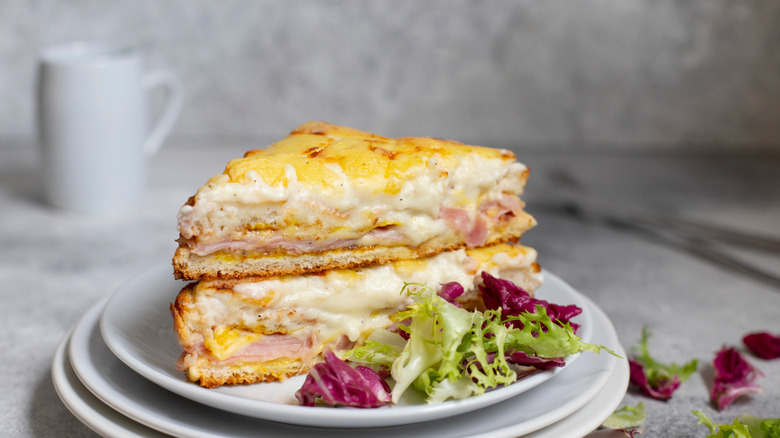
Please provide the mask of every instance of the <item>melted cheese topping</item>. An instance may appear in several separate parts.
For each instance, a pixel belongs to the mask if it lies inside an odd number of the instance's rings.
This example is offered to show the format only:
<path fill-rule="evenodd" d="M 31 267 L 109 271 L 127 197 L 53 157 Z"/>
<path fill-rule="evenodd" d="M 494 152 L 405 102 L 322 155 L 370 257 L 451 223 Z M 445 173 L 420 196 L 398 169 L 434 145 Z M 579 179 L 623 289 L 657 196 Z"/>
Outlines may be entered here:
<path fill-rule="evenodd" d="M 476 285 L 481 281 L 479 271 L 486 271 L 492 275 L 513 280 L 512 275 L 520 272 L 524 277 L 524 285 L 531 291 L 541 283 L 541 275 L 532 269 L 537 253 L 531 248 L 506 244 L 502 244 L 478 249 L 453 251 L 422 259 L 401 261 L 390 264 L 351 270 L 337 270 L 319 274 L 280 277 L 258 281 L 234 281 L 231 290 L 217 288 L 225 282 L 201 282 L 195 288 L 197 323 L 205 333 L 206 345 L 218 358 L 223 359 L 251 343 L 254 333 L 268 328 L 280 332 L 315 331 L 318 340 L 324 344 L 345 335 L 352 342 L 365 338 L 371 331 L 391 324 L 390 316 L 412 304 L 411 298 L 400 293 L 405 283 L 423 283 L 438 291 L 444 283 L 458 281 L 469 294 L 476 295 Z M 241 331 L 227 328 L 241 326 Z M 214 343 L 208 341 L 210 335 L 214 337 Z"/>
<path fill-rule="evenodd" d="M 255 150 L 247 152 L 243 158 L 231 161 L 227 166 L 225 172 L 230 182 L 245 183 L 259 179 L 269 186 L 290 186 L 288 167 L 292 167 L 301 185 L 328 191 L 337 196 L 343 195 L 345 190 L 341 180 L 346 178 L 359 190 L 399 194 L 405 182 L 416 177 L 429 166 L 436 167 L 440 173 L 456 167 L 464 156 L 478 156 L 482 159 L 496 159 L 508 162 L 514 161 L 514 155 L 508 151 L 461 144 L 457 142 L 432 138 L 408 137 L 395 139 L 382 137 L 369 133 L 320 122 L 309 122 L 299 127 L 283 140 L 271 145 L 267 150 Z"/>

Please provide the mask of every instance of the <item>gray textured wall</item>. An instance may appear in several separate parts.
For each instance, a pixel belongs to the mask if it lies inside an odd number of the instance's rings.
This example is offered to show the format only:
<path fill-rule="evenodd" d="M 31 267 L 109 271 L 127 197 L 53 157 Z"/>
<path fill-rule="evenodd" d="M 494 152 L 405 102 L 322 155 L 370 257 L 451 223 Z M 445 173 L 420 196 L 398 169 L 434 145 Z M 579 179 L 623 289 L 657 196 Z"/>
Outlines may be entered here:
<path fill-rule="evenodd" d="M 186 103 L 172 140 L 179 143 L 207 141 L 222 138 L 265 144 L 307 119 L 322 119 L 390 135 L 431 135 L 496 146 L 539 147 L 603 147 L 629 149 L 744 151 L 780 153 L 780 1 L 683 0 L 388 1 L 198 1 L 0 0 L 0 147 L 25 147 L 33 142 L 34 122 L 33 92 L 36 51 L 44 44 L 75 39 L 123 39 L 137 42 L 147 50 L 150 66 L 174 69 L 186 84 Z"/>

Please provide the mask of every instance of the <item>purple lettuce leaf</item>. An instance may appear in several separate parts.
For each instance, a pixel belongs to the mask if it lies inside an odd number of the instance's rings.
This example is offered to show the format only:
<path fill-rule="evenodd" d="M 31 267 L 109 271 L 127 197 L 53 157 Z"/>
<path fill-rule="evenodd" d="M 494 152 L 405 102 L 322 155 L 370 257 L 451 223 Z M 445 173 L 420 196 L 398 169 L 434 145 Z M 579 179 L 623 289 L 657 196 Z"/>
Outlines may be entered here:
<path fill-rule="evenodd" d="M 651 336 L 648 327 L 643 327 L 639 346 L 635 348 L 635 355 L 629 362 L 630 366 L 631 382 L 638 386 L 645 395 L 658 400 L 667 400 L 671 398 L 674 391 L 693 374 L 697 371 L 698 360 L 694 359 L 680 365 L 673 362 L 668 364 L 657 362 L 650 354 L 648 341 Z"/>
<path fill-rule="evenodd" d="M 713 364 L 715 372 L 713 385 L 710 397 L 720 410 L 724 409 L 728 406 L 737 398 L 743 395 L 750 394 L 756 394 L 761 392 L 761 387 L 755 383 L 755 379 L 764 375 L 743 358 L 735 348 L 724 346 L 721 350 L 717 352 Z"/>
<path fill-rule="evenodd" d="M 314 406 L 316 400 L 320 397 L 324 404 L 335 406 L 344 406 L 366 408 L 375 408 L 388 404 L 391 399 L 389 385 L 374 371 L 367 367 L 360 366 L 353 368 L 338 358 L 333 352 L 325 354 L 325 362 L 315 365 L 309 372 L 300 390 L 296 392 L 296 396 L 301 406 Z"/>
<path fill-rule="evenodd" d="M 448 302 L 458 307 L 461 307 L 460 303 L 456 302 L 456 298 L 460 296 L 464 293 L 464 288 L 460 283 L 456 282 L 448 282 L 450 283 L 443 284 L 441 289 L 438 293 L 439 296 L 443 298 Z"/>
<path fill-rule="evenodd" d="M 520 350 L 507 355 L 506 359 L 508 363 L 511 363 L 523 366 L 529 366 L 543 371 L 557 367 L 563 367 L 566 361 L 562 358 L 543 358 L 535 356 L 530 356 Z"/>
<path fill-rule="evenodd" d="M 757 333 L 751 333 L 743 337 L 743 342 L 753 353 L 762 358 L 767 360 L 771 359 L 780 358 L 780 336 L 774 336 L 766 332 L 761 332 Z"/>
<path fill-rule="evenodd" d="M 545 308 L 548 316 L 558 324 L 563 325 L 569 322 L 576 333 L 578 325 L 570 322 L 570 319 L 581 313 L 582 309 L 575 305 L 560 305 L 551 303 L 547 301 L 534 298 L 527 292 L 510 281 L 497 278 L 484 271 L 481 274 L 483 282 L 479 287 L 484 302 L 487 309 L 502 309 L 502 314 L 515 316 L 523 312 L 534 313 L 539 305 Z M 514 325 L 521 324 L 517 321 L 513 321 Z"/>
<path fill-rule="evenodd" d="M 630 373 L 630 382 L 638 386 L 642 392 L 652 398 L 659 400 L 667 400 L 671 398 L 675 390 L 680 386 L 681 382 L 677 375 L 666 376 L 657 380 L 654 384 L 650 383 L 646 375 L 644 367 L 640 362 L 629 359 Z"/>

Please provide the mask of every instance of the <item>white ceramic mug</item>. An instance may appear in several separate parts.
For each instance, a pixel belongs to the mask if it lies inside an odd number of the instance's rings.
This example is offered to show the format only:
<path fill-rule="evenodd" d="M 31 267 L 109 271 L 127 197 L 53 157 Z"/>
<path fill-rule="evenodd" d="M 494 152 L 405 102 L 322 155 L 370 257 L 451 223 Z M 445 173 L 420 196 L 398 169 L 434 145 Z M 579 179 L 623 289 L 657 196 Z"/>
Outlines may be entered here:
<path fill-rule="evenodd" d="M 181 86 L 175 75 L 166 71 L 144 73 L 142 55 L 132 47 L 117 44 L 76 42 L 52 46 L 41 51 L 38 89 L 39 135 L 42 151 L 45 200 L 51 205 L 73 211 L 87 213 L 117 213 L 129 211 L 141 204 L 146 186 L 148 158 L 158 150 L 173 126 L 181 107 Z M 146 93 L 158 85 L 167 89 L 167 102 L 156 124 L 149 130 L 147 124 L 148 109 Z"/>

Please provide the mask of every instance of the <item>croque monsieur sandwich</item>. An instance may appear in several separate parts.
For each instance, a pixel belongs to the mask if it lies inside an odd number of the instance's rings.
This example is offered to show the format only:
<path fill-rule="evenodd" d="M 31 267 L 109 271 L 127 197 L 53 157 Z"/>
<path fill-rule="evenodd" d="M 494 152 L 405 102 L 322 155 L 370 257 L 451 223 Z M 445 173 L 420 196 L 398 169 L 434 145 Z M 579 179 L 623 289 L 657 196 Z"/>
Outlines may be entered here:
<path fill-rule="evenodd" d="M 428 256 L 463 247 L 475 247 L 515 240 L 536 223 L 524 210 L 520 199 L 529 171 L 510 151 L 469 145 L 441 139 L 412 137 L 394 139 L 320 122 L 309 122 L 298 127 L 286 138 L 263 150 L 254 150 L 228 163 L 223 174 L 211 178 L 181 209 L 179 215 L 179 246 L 174 258 L 174 271 L 177 278 L 190 280 L 298 274 L 329 269 L 339 269 Z"/>
<path fill-rule="evenodd" d="M 411 137 L 394 139 L 320 122 L 309 122 L 298 127 L 287 137 L 263 150 L 249 151 L 241 158 L 230 161 L 223 173 L 212 178 L 179 210 L 179 245 L 173 260 L 175 278 L 195 281 L 185 286 L 171 305 L 175 331 L 185 351 L 177 364 L 190 380 L 206 387 L 277 380 L 307 372 L 328 351 L 342 351 L 362 343 L 373 330 L 390 326 L 392 315 L 412 304 L 412 298 L 400 293 L 406 283 L 422 283 L 437 291 L 446 283 L 458 282 L 467 292 L 459 298 L 465 307 L 479 307 L 478 289 L 481 271 L 512 281 L 530 293 L 542 283 L 535 250 L 513 243 L 536 223 L 520 199 L 529 171 L 510 151 L 467 145 L 442 139 Z"/>
<path fill-rule="evenodd" d="M 541 284 L 542 278 L 534 250 L 520 245 L 498 244 L 482 248 L 449 251 L 421 259 L 398 261 L 382 265 L 301 275 L 275 277 L 253 280 L 209 280 L 189 285 L 182 290 L 171 307 L 179 340 L 185 350 L 177 365 L 190 379 L 206 387 L 277 380 L 307 372 L 315 364 L 322 361 L 322 352 L 342 351 L 360 343 L 374 330 L 392 325 L 391 316 L 411 304 L 412 297 L 399 293 L 406 283 L 425 283 L 437 292 L 445 283 L 458 282 L 466 291 L 459 299 L 467 307 L 480 307 L 477 289 L 482 271 L 511 281 L 530 292 Z"/>

